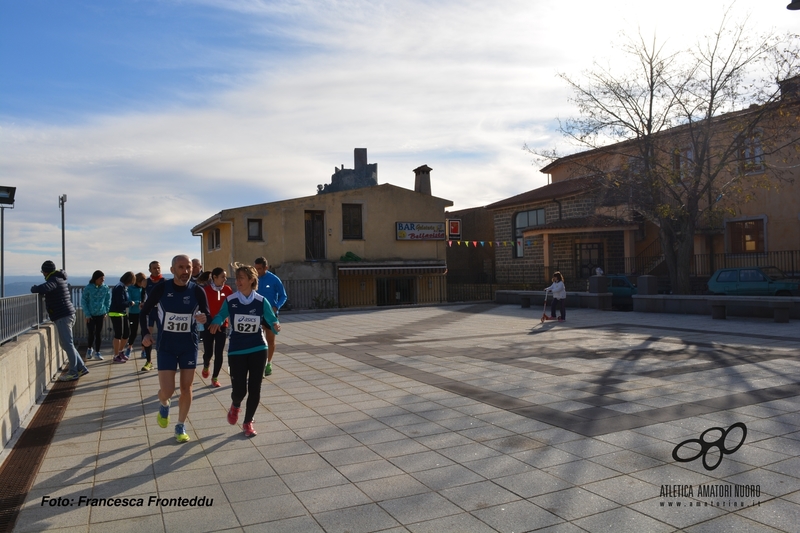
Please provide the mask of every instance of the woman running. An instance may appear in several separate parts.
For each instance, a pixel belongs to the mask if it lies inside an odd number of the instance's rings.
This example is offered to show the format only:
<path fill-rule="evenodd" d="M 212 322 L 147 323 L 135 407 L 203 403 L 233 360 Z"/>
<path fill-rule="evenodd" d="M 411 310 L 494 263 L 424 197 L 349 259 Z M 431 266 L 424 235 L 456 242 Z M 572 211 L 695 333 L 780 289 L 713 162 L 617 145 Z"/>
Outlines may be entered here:
<path fill-rule="evenodd" d="M 111 299 L 111 303 L 108 314 L 112 324 L 114 332 L 113 347 L 115 355 L 113 361 L 116 363 L 125 363 L 128 359 L 124 350 L 127 340 L 130 336 L 130 332 L 128 315 L 128 311 L 132 304 L 129 297 L 128 288 L 135 282 L 135 275 L 131 271 L 124 273 L 119 282 L 112 290 Z"/>
<path fill-rule="evenodd" d="M 146 284 L 146 276 L 141 272 L 136 274 L 134 284 L 128 288 L 128 293 L 131 303 L 128 316 L 130 333 L 125 350 L 125 357 L 130 358 L 134 343 L 139 330 L 140 310 L 142 306 L 144 297 L 144 288 Z"/>
<path fill-rule="evenodd" d="M 212 335 L 217 333 L 226 319 L 230 317 L 231 331 L 228 355 L 232 386 L 232 403 L 227 416 L 227 421 L 234 426 L 238 421 L 242 401 L 246 395 L 247 399 L 243 428 L 245 435 L 250 438 L 257 434 L 253 424 L 254 415 L 260 400 L 261 386 L 268 353 L 268 346 L 262 328 L 264 322 L 277 334 L 280 330 L 280 325 L 270 303 L 256 291 L 258 284 L 257 273 L 254 267 L 236 263 L 236 292 L 225 299 L 219 312 L 212 321 L 208 330 Z"/>
<path fill-rule="evenodd" d="M 204 348 L 202 378 L 209 378 L 209 370 L 212 354 L 214 358 L 214 367 L 211 376 L 211 386 L 216 388 L 221 386 L 218 378 L 223 364 L 223 353 L 227 337 L 228 320 L 225 320 L 217 332 L 213 334 L 209 331 L 205 331 L 203 337 L 203 344 Z M 212 317 L 218 315 L 225 299 L 233 293 L 233 289 L 226 284 L 227 274 L 223 268 L 217 267 L 211 271 L 208 281 L 203 287 L 207 297 L 210 312 Z"/>

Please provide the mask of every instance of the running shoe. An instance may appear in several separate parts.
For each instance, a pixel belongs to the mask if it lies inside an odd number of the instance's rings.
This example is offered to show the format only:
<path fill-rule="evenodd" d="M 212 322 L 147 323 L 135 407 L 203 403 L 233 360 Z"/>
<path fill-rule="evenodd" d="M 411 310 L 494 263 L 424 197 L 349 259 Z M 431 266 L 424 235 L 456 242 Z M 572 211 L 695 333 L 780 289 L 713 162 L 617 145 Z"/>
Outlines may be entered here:
<path fill-rule="evenodd" d="M 240 414 L 241 408 L 236 407 L 232 404 L 227 415 L 227 419 L 229 424 L 234 425 L 238 422 L 239 412 Z"/>
<path fill-rule="evenodd" d="M 104 359 L 101 355 L 100 351 L 95 351 L 93 355 L 96 360 L 104 360 Z"/>
<path fill-rule="evenodd" d="M 84 367 L 84 368 L 78 371 L 77 374 L 78 377 L 81 377 L 88 374 L 89 372 L 89 370 L 88 369 Z"/>
<path fill-rule="evenodd" d="M 558 320 L 560 322 L 565 322 L 566 319 L 564 318 L 559 317 Z"/>
<path fill-rule="evenodd" d="M 92 359 L 93 354 L 93 350 L 92 348 L 88 348 L 86 353 L 86 357 L 85 358 L 87 361 Z"/>
<path fill-rule="evenodd" d="M 131 352 L 131 346 L 127 346 L 124 352 L 124 353 L 126 360 L 130 358 Z"/>
<path fill-rule="evenodd" d="M 118 355 L 113 358 L 113 362 L 116 363 L 125 363 L 126 361 L 123 354 L 120 352 Z"/>
<path fill-rule="evenodd" d="M 218 379 L 219 378 L 212 378 L 211 383 L 212 387 L 217 388 L 221 387 L 221 385 Z"/>
<path fill-rule="evenodd" d="M 144 364 L 141 370 L 144 371 L 151 371 L 153 368 L 152 362 L 148 362 Z"/>
<path fill-rule="evenodd" d="M 145 349 L 142 349 L 141 351 L 140 358 L 145 359 L 147 358 Z"/>
<path fill-rule="evenodd" d="M 204 366 L 201 374 L 203 378 L 208 378 L 210 374 L 208 366 Z"/>
<path fill-rule="evenodd" d="M 62 374 L 58 379 L 58 381 L 66 382 L 78 380 L 80 376 L 76 373 L 70 372 L 69 372 Z"/>
<path fill-rule="evenodd" d="M 264 374 L 265 378 L 267 376 L 270 376 L 272 373 L 272 366 L 270 362 L 268 362 L 265 367 Z"/>
<path fill-rule="evenodd" d="M 189 442 L 190 438 L 185 429 L 185 425 L 180 423 L 175 425 L 175 438 L 178 443 L 182 443 Z"/>
<path fill-rule="evenodd" d="M 165 406 L 160 404 L 159 407 L 159 411 L 157 417 L 157 421 L 159 426 L 163 428 L 167 428 L 169 421 L 169 412 L 170 406 L 168 405 Z"/>
<path fill-rule="evenodd" d="M 253 421 L 249 422 L 247 422 L 243 424 L 243 428 L 245 436 L 248 437 L 252 437 L 257 435 L 257 433 L 255 429 L 254 428 Z"/>

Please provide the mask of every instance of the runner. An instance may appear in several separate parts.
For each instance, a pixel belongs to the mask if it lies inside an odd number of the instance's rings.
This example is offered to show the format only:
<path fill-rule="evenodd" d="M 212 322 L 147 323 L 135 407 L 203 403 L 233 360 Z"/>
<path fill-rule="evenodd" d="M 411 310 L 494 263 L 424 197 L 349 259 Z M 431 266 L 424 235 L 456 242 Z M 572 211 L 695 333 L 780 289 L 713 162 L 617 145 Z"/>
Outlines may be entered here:
<path fill-rule="evenodd" d="M 197 283 L 199 278 L 203 273 L 202 264 L 200 259 L 195 258 L 191 260 L 191 281 Z"/>
<path fill-rule="evenodd" d="M 196 324 L 204 324 L 208 319 L 209 312 L 205 292 L 190 280 L 191 270 L 191 261 L 187 255 L 178 255 L 173 258 L 170 270 L 174 279 L 157 284 L 148 296 L 142 311 L 141 326 L 145 334 L 142 342 L 144 346 L 152 346 L 153 340 L 145 317 L 152 311 L 157 309 L 157 321 L 159 328 L 157 351 L 158 373 L 160 389 L 158 395 L 160 404 L 157 420 L 160 427 L 165 428 L 169 425 L 170 399 L 175 390 L 175 376 L 180 367 L 180 389 L 178 422 L 175 427 L 176 440 L 180 443 L 187 442 L 190 438 L 185 429 L 185 422 L 192 403 L 192 388 L 198 353 L 198 338 Z"/>
<path fill-rule="evenodd" d="M 258 287 L 257 292 L 266 298 L 271 305 L 276 318 L 278 316 L 280 308 L 284 305 L 287 300 L 287 295 L 280 279 L 274 274 L 268 271 L 268 263 L 265 257 L 257 257 L 254 262 L 255 269 L 258 274 Z M 268 345 L 268 356 L 267 363 L 264 370 L 264 376 L 270 376 L 273 370 L 272 365 L 273 356 L 275 351 L 275 335 L 269 327 L 264 329 Z"/>
<path fill-rule="evenodd" d="M 150 262 L 149 267 L 150 277 L 147 279 L 145 287 L 145 301 L 150 295 L 154 288 L 165 281 L 161 273 L 161 267 L 159 262 L 154 260 Z M 150 314 L 142 313 L 140 317 L 141 324 L 141 317 L 147 317 L 147 322 L 151 330 L 150 332 L 154 339 L 157 339 L 157 310 L 155 308 Z M 143 348 L 142 357 L 147 359 L 141 370 L 144 371 L 149 371 L 153 369 L 151 354 L 152 354 L 152 346 L 145 346 L 143 343 Z M 142 338 L 144 339 L 145 330 L 142 327 Z"/>
<path fill-rule="evenodd" d="M 139 331 L 140 315 L 140 311 L 143 304 L 144 290 L 147 279 L 145 275 L 141 272 L 136 274 L 134 283 L 131 287 L 127 287 L 131 303 L 128 316 L 130 335 L 125 349 L 125 358 L 130 358 L 134 343 Z"/>
<path fill-rule="evenodd" d="M 211 376 L 211 386 L 217 388 L 221 386 L 218 378 L 223 364 L 223 353 L 227 337 L 227 331 L 228 321 L 225 321 L 217 332 L 213 334 L 209 331 L 205 331 L 202 339 L 204 348 L 202 378 L 208 378 L 211 359 L 213 354 L 214 360 L 214 367 Z M 233 293 L 233 289 L 226 284 L 227 274 L 223 268 L 217 267 L 211 271 L 208 282 L 203 288 L 206 294 L 212 318 L 218 314 L 225 299 Z"/>
<path fill-rule="evenodd" d="M 111 292 L 109 288 L 104 282 L 104 273 L 97 269 L 93 274 L 89 282 L 83 289 L 81 300 L 81 306 L 83 310 L 87 326 L 88 347 L 85 360 L 89 361 L 93 357 L 98 360 L 103 360 L 100 350 L 101 344 L 104 320 L 109 310 L 111 299 Z"/>
<path fill-rule="evenodd" d="M 124 350 L 127 340 L 130 336 L 130 331 L 128 317 L 128 312 L 132 304 L 129 296 L 128 289 L 135 282 L 135 274 L 129 271 L 124 274 L 117 285 L 112 289 L 111 303 L 108 314 L 114 330 L 113 349 L 115 355 L 113 359 L 113 363 L 125 363 L 128 359 Z"/>
<path fill-rule="evenodd" d="M 246 395 L 247 399 L 243 428 L 245 435 L 250 438 L 258 434 L 253 425 L 255 411 L 260 401 L 261 387 L 265 365 L 267 360 L 267 343 L 263 333 L 262 324 L 266 323 L 276 335 L 280 330 L 280 325 L 268 300 L 256 292 L 258 285 L 257 271 L 251 266 L 236 263 L 235 267 L 237 292 L 227 297 L 223 303 L 219 313 L 215 316 L 208 330 L 212 335 L 217 333 L 226 319 L 230 316 L 231 332 L 228 353 L 228 358 L 232 382 L 231 405 L 227 417 L 229 423 L 234 426 L 238 421 L 242 401 Z"/>

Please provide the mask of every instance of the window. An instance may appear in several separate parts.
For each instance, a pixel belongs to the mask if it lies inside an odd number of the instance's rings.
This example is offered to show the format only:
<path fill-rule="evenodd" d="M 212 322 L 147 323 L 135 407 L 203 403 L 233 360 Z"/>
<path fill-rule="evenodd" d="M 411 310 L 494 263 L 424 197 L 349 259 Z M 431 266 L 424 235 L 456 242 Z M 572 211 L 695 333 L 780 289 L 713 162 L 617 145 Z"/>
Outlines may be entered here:
<path fill-rule="evenodd" d="M 730 249 L 731 253 L 762 253 L 765 251 L 764 226 L 764 219 L 742 221 L 728 222 L 727 228 L 728 232 Z"/>
<path fill-rule="evenodd" d="M 752 135 L 744 138 L 741 143 L 739 156 L 740 168 L 743 173 L 752 173 L 763 172 L 765 169 L 763 148 L 760 133 L 756 133 Z"/>
<path fill-rule="evenodd" d="M 325 260 L 325 234 L 324 211 L 305 211 L 305 242 L 306 260 Z"/>
<path fill-rule="evenodd" d="M 220 249 L 221 244 L 220 243 L 220 228 L 216 228 L 211 230 L 207 234 L 208 250 L 211 251 L 218 249 Z"/>
<path fill-rule="evenodd" d="M 543 208 L 516 213 L 514 219 L 515 256 L 521 258 L 524 254 L 524 240 L 523 233 L 525 229 L 545 224 L 545 210 Z"/>
<path fill-rule="evenodd" d="M 681 182 L 692 176 L 694 159 L 693 158 L 693 151 L 692 147 L 687 147 L 680 150 L 676 150 L 673 155 L 673 170 L 680 176 Z"/>
<path fill-rule="evenodd" d="M 363 239 L 362 222 L 362 204 L 342 204 L 342 239 L 354 239 L 358 240 Z"/>
<path fill-rule="evenodd" d="M 582 278 L 588 278 L 595 274 L 595 271 L 598 266 L 604 265 L 603 243 L 577 243 L 575 247 L 577 264 L 578 268 L 577 277 Z"/>
<path fill-rule="evenodd" d="M 729 270 L 727 271 L 723 271 L 718 274 L 717 279 L 718 282 L 737 282 L 737 271 L 733 270 Z"/>
<path fill-rule="evenodd" d="M 263 241 L 262 224 L 262 219 L 247 219 L 248 237 L 248 241 Z"/>

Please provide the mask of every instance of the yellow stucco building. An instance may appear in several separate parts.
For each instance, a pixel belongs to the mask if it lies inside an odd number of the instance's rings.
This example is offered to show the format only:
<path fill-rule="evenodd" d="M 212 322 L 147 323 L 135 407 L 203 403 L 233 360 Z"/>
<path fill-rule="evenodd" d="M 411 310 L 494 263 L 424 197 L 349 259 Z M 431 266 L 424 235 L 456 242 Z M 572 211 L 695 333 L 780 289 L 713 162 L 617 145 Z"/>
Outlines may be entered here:
<path fill-rule="evenodd" d="M 286 286 L 290 300 L 296 307 L 365 306 L 442 302 L 446 300 L 445 208 L 454 205 L 451 201 L 430 195 L 430 167 L 422 166 L 415 170 L 416 178 L 415 191 L 389 184 L 373 185 L 341 190 L 328 186 L 317 195 L 223 210 L 192 228 L 192 234 L 202 238 L 202 262 L 207 271 L 217 266 L 229 269 L 231 262 L 252 263 L 256 257 L 264 256 Z M 356 172 L 366 164 L 366 150 L 356 149 Z"/>

